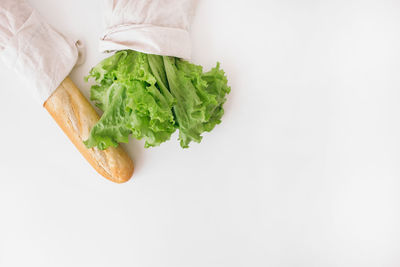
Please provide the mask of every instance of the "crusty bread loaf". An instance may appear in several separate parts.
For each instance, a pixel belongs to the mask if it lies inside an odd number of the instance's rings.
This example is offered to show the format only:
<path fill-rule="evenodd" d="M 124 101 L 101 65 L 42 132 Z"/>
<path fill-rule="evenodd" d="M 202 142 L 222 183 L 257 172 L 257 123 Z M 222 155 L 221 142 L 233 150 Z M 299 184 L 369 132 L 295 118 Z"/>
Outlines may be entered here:
<path fill-rule="evenodd" d="M 96 148 L 88 149 L 83 143 L 89 136 L 91 128 L 96 124 L 99 119 L 99 115 L 97 113 L 88 101 L 82 94 L 68 76 L 43 105 L 50 114 L 80 152 L 99 174 L 112 181 L 118 183 L 122 183 L 127 181 L 131 178 L 134 169 L 132 161 L 126 153 L 120 146 L 117 148 L 109 148 L 102 151 Z"/>

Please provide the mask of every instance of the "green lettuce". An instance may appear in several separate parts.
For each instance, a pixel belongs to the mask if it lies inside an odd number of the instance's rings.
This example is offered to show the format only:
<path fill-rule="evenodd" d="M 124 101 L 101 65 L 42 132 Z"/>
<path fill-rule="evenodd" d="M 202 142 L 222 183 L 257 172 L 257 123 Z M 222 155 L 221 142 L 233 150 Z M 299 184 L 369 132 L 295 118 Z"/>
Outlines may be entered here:
<path fill-rule="evenodd" d="M 219 64 L 209 72 L 204 73 L 201 66 L 195 65 L 178 58 L 146 54 L 130 50 L 123 50 L 104 60 L 92 69 L 86 80 L 91 78 L 96 82 L 91 88 L 91 100 L 104 112 L 100 120 L 91 130 L 89 138 L 84 142 L 88 148 L 97 147 L 102 150 L 111 146 L 115 147 L 122 142 L 127 143 L 130 135 L 137 139 L 145 139 L 145 147 L 154 147 L 170 139 L 171 135 L 178 129 L 180 144 L 183 148 L 187 148 L 190 142 L 200 142 L 202 138 L 201 134 L 206 131 L 210 131 L 219 123 L 224 112 L 223 105 L 226 100 L 226 96 L 230 91 L 224 71 L 220 69 Z"/>

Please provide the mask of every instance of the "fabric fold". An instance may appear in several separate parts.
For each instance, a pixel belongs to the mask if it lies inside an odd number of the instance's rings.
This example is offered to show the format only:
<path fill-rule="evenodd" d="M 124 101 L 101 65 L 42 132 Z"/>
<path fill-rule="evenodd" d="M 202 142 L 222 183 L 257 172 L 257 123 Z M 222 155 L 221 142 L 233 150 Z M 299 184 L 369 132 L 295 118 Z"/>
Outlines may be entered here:
<path fill-rule="evenodd" d="M 69 74 L 77 62 L 79 55 L 78 46 L 82 46 L 77 42 L 69 39 L 59 33 L 48 24 L 44 20 L 39 14 L 23 0 L 2 0 L 0 3 L 0 57 L 6 65 L 17 72 L 26 82 L 28 88 L 32 88 L 37 99 L 43 104 L 54 91 Z"/>
<path fill-rule="evenodd" d="M 163 27 L 151 25 L 121 25 L 110 29 L 104 34 L 100 41 L 99 47 L 102 52 L 111 51 L 115 51 L 127 49 L 135 50 L 140 52 L 168 56 L 174 56 L 187 59 L 190 58 L 191 50 L 191 45 L 190 36 L 187 31 L 177 28 Z"/>
<path fill-rule="evenodd" d="M 99 48 L 101 52 L 115 51 L 129 49 L 145 53 L 167 56 L 173 56 L 186 59 L 190 59 L 191 55 L 191 43 L 189 31 L 195 9 L 197 5 L 197 0 L 105 0 L 105 18 L 106 30 L 100 39 Z"/>

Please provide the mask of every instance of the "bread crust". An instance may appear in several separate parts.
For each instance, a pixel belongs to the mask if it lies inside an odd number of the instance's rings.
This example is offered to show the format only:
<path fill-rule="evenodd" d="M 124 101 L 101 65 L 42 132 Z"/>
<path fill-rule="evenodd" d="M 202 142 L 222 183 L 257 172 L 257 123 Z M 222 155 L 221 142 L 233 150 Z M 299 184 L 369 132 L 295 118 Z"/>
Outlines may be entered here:
<path fill-rule="evenodd" d="M 116 148 L 111 147 L 105 150 L 100 150 L 96 148 L 87 149 L 83 142 L 88 139 L 91 129 L 99 121 L 99 116 L 93 107 L 68 76 L 48 99 L 44 104 L 45 108 L 79 151 L 98 173 L 111 181 L 118 183 L 123 183 L 129 180 L 133 174 L 134 168 L 133 162 L 120 145 Z"/>

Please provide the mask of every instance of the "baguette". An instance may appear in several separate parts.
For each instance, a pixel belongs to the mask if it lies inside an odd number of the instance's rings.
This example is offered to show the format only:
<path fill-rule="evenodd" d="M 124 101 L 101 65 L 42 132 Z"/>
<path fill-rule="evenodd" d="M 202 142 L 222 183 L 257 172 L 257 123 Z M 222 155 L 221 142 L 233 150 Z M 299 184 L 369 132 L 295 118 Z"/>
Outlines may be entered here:
<path fill-rule="evenodd" d="M 92 106 L 75 85 L 68 76 L 48 99 L 44 104 L 45 108 L 79 151 L 98 173 L 110 180 L 117 183 L 122 183 L 127 181 L 131 178 L 134 169 L 133 162 L 121 146 L 115 148 L 111 147 L 103 151 L 96 148 L 89 149 L 84 145 L 83 141 L 88 139 L 90 131 L 99 119 L 99 116 Z"/>

